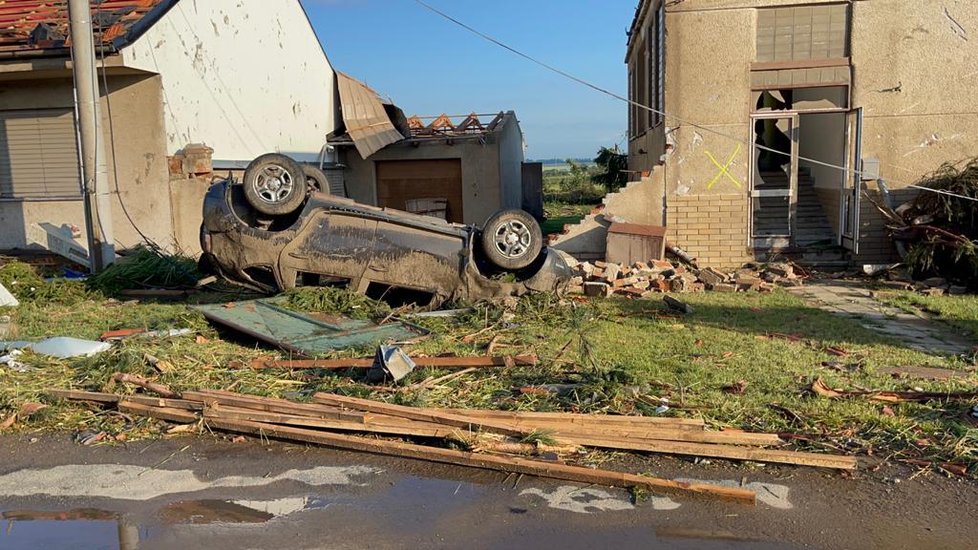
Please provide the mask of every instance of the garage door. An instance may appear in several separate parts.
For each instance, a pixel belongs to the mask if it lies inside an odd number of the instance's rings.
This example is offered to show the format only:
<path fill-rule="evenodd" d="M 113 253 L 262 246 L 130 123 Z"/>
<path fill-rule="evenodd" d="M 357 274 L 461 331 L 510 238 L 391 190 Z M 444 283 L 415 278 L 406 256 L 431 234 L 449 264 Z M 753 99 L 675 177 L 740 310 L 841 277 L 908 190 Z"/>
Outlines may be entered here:
<path fill-rule="evenodd" d="M 45 110 L 0 111 L 0 198 L 21 198 L 26 199 L 79 197 L 81 194 L 77 145 L 73 110 L 68 109 L 43 109 Z"/>
<path fill-rule="evenodd" d="M 463 217 L 461 163 L 459 159 L 442 160 L 392 161 L 377 162 L 377 184 L 378 206 L 421 212 L 425 211 L 442 218 L 438 211 L 444 209 L 444 219 L 462 224 Z"/>

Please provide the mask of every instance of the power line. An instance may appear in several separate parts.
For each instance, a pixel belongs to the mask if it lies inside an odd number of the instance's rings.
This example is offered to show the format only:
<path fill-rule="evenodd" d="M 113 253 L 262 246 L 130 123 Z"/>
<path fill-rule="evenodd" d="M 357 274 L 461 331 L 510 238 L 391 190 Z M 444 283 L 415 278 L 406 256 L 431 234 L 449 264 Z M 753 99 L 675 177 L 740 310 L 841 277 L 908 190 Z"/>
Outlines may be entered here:
<path fill-rule="evenodd" d="M 413 0 L 419 5 L 426 9 L 477 36 L 502 48 L 530 62 L 546 69 L 572 81 L 635 107 L 660 115 L 667 119 L 671 119 L 681 124 L 766 151 L 783 155 L 785 153 L 760 144 L 752 143 L 746 140 L 688 121 L 676 116 L 635 101 L 576 76 L 519 50 L 465 23 L 429 4 L 423 0 Z M 963 195 L 943 190 L 934 189 L 892 180 L 906 187 L 950 196 L 966 200 L 978 202 L 978 198 Z M 862 176 L 865 172 L 805 157 L 798 156 L 799 160 L 853 174 Z"/>

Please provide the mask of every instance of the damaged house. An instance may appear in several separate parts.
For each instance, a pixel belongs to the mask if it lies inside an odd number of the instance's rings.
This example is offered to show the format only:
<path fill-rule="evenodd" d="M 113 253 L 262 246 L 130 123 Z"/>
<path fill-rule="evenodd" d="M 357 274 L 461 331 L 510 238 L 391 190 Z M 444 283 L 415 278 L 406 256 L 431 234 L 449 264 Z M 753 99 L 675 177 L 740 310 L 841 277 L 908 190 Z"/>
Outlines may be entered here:
<path fill-rule="evenodd" d="M 108 166 L 108 186 L 112 193 L 112 231 L 118 246 L 126 247 L 141 243 L 140 232 L 164 246 L 176 245 L 195 251 L 202 199 L 209 182 L 209 150 L 197 146 L 184 164 L 167 161 L 190 144 L 202 143 L 213 149 L 213 160 L 219 166 L 240 165 L 267 151 L 281 151 L 305 160 L 317 159 L 326 135 L 336 128 L 333 71 L 298 0 L 270 2 L 266 0 L 108 0 L 92 3 L 96 53 L 100 59 L 102 127 Z M 50 0 L 20 0 L 0 3 L 0 203 L 0 249 L 20 248 L 38 241 L 35 234 L 38 223 L 84 225 L 68 32 L 67 2 Z M 276 21 L 276 32 L 268 32 L 268 21 Z"/>
<path fill-rule="evenodd" d="M 527 206 L 532 212 L 532 196 L 538 200 L 537 210 L 542 210 L 542 194 L 529 192 L 542 186 L 542 165 L 524 163 L 524 140 L 516 115 L 512 111 L 486 115 L 419 117 L 406 118 L 401 110 L 389 102 L 385 103 L 370 88 L 340 73 L 339 91 L 343 125 L 329 140 L 332 163 L 326 171 L 332 181 L 341 178 L 350 198 L 362 203 L 428 215 L 458 223 L 481 224 L 498 210 Z M 527 172 L 527 198 L 524 202 L 524 171 Z"/>
<path fill-rule="evenodd" d="M 617 216 L 633 223 L 668 226 L 667 238 L 707 265 L 733 267 L 754 260 L 783 255 L 823 266 L 892 261 L 898 254 L 873 201 L 882 202 L 881 181 L 898 204 L 913 197 L 916 191 L 908 186 L 942 164 L 973 157 L 978 148 L 978 99 L 972 91 L 975 73 L 973 56 L 966 54 L 978 24 L 978 14 L 966 2 L 894 0 L 846 1 L 734 0 L 641 1 L 628 36 L 627 55 L 629 99 L 670 115 L 629 107 L 629 167 L 636 179 L 620 192 L 606 197 L 604 207 L 558 238 L 557 246 L 585 258 L 603 256 L 608 216 Z"/>
<path fill-rule="evenodd" d="M 100 61 L 102 128 L 112 208 L 112 232 L 119 248 L 141 244 L 144 235 L 163 246 L 198 254 L 202 201 L 214 174 L 240 173 L 256 156 L 277 151 L 306 164 L 323 167 L 332 191 L 366 203 L 418 211 L 456 221 L 481 223 L 497 209 L 522 205 L 523 140 L 515 114 L 408 121 L 394 105 L 386 105 L 368 87 L 334 70 L 299 0 L 106 0 L 92 3 L 96 54 Z M 0 3 L 0 222 L 0 249 L 46 246 L 43 227 L 84 226 L 84 219 L 66 1 L 19 0 Z"/>

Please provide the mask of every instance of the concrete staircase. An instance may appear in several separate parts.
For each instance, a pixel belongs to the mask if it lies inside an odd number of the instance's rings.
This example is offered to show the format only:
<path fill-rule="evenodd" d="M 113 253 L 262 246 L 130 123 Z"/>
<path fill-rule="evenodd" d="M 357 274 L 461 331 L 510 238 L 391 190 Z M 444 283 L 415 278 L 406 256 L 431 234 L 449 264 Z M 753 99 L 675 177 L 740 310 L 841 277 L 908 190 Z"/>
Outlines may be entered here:
<path fill-rule="evenodd" d="M 800 169 L 798 179 L 798 191 L 794 239 L 793 245 L 785 239 L 770 239 L 770 247 L 755 247 L 755 256 L 760 260 L 789 259 L 805 265 L 828 268 L 848 266 L 849 252 L 836 244 L 837 238 L 815 189 L 813 178 L 808 170 Z M 773 197 L 761 198 L 762 209 L 767 211 L 768 215 L 755 217 L 755 234 L 759 229 L 775 233 L 786 225 L 788 208 L 787 198 Z M 764 173 L 762 177 L 764 182 L 760 189 L 788 189 L 789 183 L 786 174 L 777 173 Z"/>
<path fill-rule="evenodd" d="M 563 251 L 581 260 L 596 260 L 604 258 L 606 248 L 607 230 L 611 223 L 611 218 L 619 218 L 629 223 L 652 225 L 662 225 L 662 197 L 664 186 L 663 168 L 657 167 L 650 176 L 637 181 L 630 182 L 618 191 L 606 195 L 598 207 L 578 223 L 565 226 L 563 233 L 550 236 L 550 246 Z"/>

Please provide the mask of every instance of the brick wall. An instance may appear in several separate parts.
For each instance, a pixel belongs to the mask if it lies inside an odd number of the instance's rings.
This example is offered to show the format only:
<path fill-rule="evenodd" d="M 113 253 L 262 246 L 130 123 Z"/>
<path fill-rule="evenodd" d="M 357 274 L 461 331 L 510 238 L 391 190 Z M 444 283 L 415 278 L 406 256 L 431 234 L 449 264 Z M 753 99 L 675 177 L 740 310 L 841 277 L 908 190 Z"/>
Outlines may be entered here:
<path fill-rule="evenodd" d="M 682 197 L 674 196 L 669 197 L 667 226 L 669 241 L 683 248 L 699 260 L 700 266 L 711 266 L 721 268 L 735 268 L 752 259 L 747 249 L 748 211 L 748 204 L 746 195 L 694 195 Z"/>
<path fill-rule="evenodd" d="M 860 264 L 871 263 L 885 263 L 898 261 L 899 257 L 889 231 L 886 227 L 886 219 L 874 205 L 873 201 L 884 205 L 881 194 L 876 190 L 864 189 L 864 194 L 861 198 L 860 203 L 859 238 L 859 254 L 854 257 L 854 263 Z M 891 191 L 895 207 L 916 197 L 917 191 L 913 189 L 897 189 Z"/>

